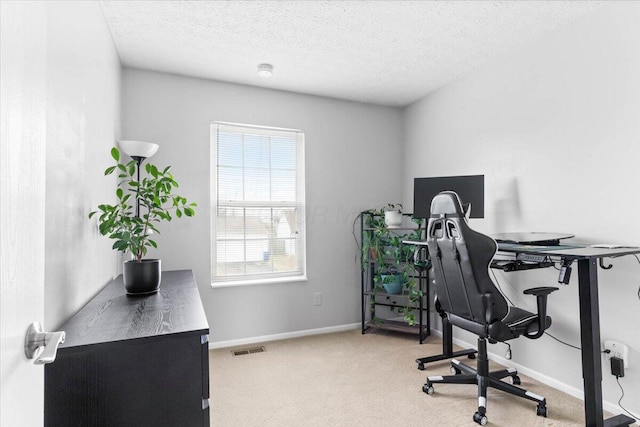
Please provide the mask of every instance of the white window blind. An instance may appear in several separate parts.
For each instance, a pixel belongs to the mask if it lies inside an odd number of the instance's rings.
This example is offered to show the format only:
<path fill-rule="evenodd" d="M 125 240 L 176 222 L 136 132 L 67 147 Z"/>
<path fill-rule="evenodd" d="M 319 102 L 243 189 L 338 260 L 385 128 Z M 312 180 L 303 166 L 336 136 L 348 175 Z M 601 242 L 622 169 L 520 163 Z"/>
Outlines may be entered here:
<path fill-rule="evenodd" d="M 221 123 L 213 123 L 212 128 L 212 283 L 274 279 L 305 275 L 304 160 L 304 135 L 301 131 Z"/>

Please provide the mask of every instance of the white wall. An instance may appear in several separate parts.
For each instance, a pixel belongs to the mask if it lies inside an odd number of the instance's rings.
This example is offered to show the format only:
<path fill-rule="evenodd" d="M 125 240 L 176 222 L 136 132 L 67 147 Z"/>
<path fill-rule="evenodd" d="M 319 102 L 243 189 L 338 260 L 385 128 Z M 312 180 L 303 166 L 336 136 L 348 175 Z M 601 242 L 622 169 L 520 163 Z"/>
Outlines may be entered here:
<path fill-rule="evenodd" d="M 405 111 L 405 143 L 403 173 L 404 202 L 412 203 L 413 177 L 476 174 L 485 174 L 485 219 L 471 220 L 471 225 L 484 232 L 521 231 L 554 231 L 575 233 L 577 242 L 609 242 L 640 245 L 640 104 L 640 3 L 625 2 L 610 4 L 542 39 L 524 46 L 410 106 Z M 640 282 L 640 264 L 634 257 L 613 260 L 614 269 L 599 272 L 602 339 L 616 339 L 630 346 L 630 367 L 620 382 L 626 391 L 623 405 L 636 413 L 640 411 L 640 301 L 637 295 Z M 580 353 L 545 336 L 536 341 L 516 340 L 512 343 L 515 362 L 580 390 L 582 386 Z M 577 346 L 580 342 L 576 267 L 570 284 L 549 297 L 549 314 L 555 319 L 550 333 Z M 539 271 L 497 274 L 504 290 L 515 303 L 535 311 L 535 300 L 520 294 L 527 287 L 556 284 L 558 273 L 554 268 Z M 620 392 L 604 361 L 603 388 L 606 401 L 617 402 Z M 489 348 L 502 357 L 507 346 L 500 344 Z M 455 334 L 473 344 L 476 338 L 467 334 Z"/>
<path fill-rule="evenodd" d="M 401 110 L 390 108 L 132 69 L 124 69 L 123 74 L 123 138 L 148 140 L 160 144 L 160 150 L 151 160 L 158 165 L 171 165 L 184 196 L 199 203 L 196 217 L 161 225 L 158 254 L 162 259 L 164 269 L 190 268 L 194 270 L 212 333 L 212 342 L 228 341 L 360 322 L 360 296 L 358 253 L 352 234 L 352 222 L 361 210 L 381 206 L 398 198 L 401 192 L 400 167 L 402 154 L 398 150 L 403 137 Z M 210 289 L 210 219 L 209 170 L 210 123 L 215 120 L 304 130 L 306 141 L 307 262 L 308 282 L 288 283 Z M 313 306 L 313 292 L 323 292 L 322 306 Z"/>
<path fill-rule="evenodd" d="M 87 217 L 90 210 L 96 209 L 98 204 L 115 200 L 115 179 L 103 177 L 103 170 L 111 164 L 110 149 L 119 138 L 120 116 L 120 62 L 98 2 L 49 2 L 47 6 L 47 52 L 46 159 L 45 288 L 45 326 L 50 330 L 54 330 L 78 310 L 113 277 L 117 270 L 117 256 L 111 249 L 112 242 L 99 235 L 95 219 L 90 222 Z"/>

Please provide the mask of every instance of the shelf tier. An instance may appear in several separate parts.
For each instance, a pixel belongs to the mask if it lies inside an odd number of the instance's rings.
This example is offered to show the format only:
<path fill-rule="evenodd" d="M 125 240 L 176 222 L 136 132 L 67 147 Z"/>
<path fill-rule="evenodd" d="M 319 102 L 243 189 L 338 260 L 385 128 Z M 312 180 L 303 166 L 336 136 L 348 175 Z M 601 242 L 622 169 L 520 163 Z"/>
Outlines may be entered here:
<path fill-rule="evenodd" d="M 395 320 L 379 319 L 375 321 L 369 321 L 365 322 L 365 328 L 366 330 L 374 328 L 406 333 L 420 335 L 420 326 L 416 324 L 412 326 L 404 322 Z M 427 336 L 431 333 L 424 325 L 423 327 L 422 336 Z"/>
<path fill-rule="evenodd" d="M 404 290 L 402 293 L 394 294 L 387 293 L 383 291 L 377 291 L 369 290 L 364 292 L 365 295 L 373 296 L 392 297 L 407 297 L 409 296 L 408 292 L 404 292 Z"/>
<path fill-rule="evenodd" d="M 375 277 L 385 265 L 396 265 L 396 258 L 387 253 L 373 259 L 369 251 L 360 254 L 361 268 L 361 317 L 362 333 L 376 329 L 418 335 L 420 345 L 430 333 L 429 282 L 428 263 L 421 261 L 425 251 L 413 249 L 412 253 L 402 260 L 400 269 L 412 279 L 417 282 L 417 288 L 423 292 L 423 296 L 411 302 L 408 291 L 397 294 L 389 294 L 376 283 Z M 367 226 L 368 218 L 384 216 L 370 212 L 363 212 L 360 218 L 360 231 L 361 242 L 364 242 L 367 236 L 383 237 L 383 241 L 397 237 L 414 236 L 417 231 L 423 231 L 420 226 L 414 226 L 405 222 L 399 228 L 384 229 L 384 235 L 378 236 L 376 227 Z M 400 318 L 395 317 L 396 320 L 376 316 L 376 310 L 378 306 L 392 309 L 404 307 L 412 310 L 417 324 L 412 327 Z M 410 271 L 405 271 L 405 266 L 412 266 L 414 270 Z M 395 248 L 396 246 L 390 243 L 385 245 L 385 251 L 387 246 Z M 422 262 L 414 263 L 413 260 L 417 259 Z M 402 214 L 407 217 L 412 214 Z M 387 315 L 386 310 L 382 314 Z"/>
<path fill-rule="evenodd" d="M 399 294 L 390 294 L 383 291 L 376 292 L 371 290 L 369 291 L 365 291 L 363 295 L 371 296 L 375 296 L 376 300 L 376 305 L 390 306 L 391 307 L 402 305 L 403 304 L 396 304 L 390 303 L 384 300 L 379 300 L 382 298 L 409 298 L 409 294 L 406 292 Z M 415 309 L 419 309 L 419 300 L 415 300 L 413 308 Z M 426 301 L 427 294 L 421 297 Z M 426 306 L 421 310 L 427 310 Z"/>
<path fill-rule="evenodd" d="M 388 227 L 386 228 L 389 232 L 406 231 L 411 231 L 413 232 L 421 229 L 417 227 Z M 373 231 L 377 230 L 376 228 L 372 227 L 363 227 L 363 231 Z"/>

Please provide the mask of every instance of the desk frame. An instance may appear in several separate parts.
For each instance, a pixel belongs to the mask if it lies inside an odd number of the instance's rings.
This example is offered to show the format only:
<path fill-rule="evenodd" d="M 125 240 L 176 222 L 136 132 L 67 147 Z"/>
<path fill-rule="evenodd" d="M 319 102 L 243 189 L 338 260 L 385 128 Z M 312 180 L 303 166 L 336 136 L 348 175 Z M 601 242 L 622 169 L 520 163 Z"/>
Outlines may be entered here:
<path fill-rule="evenodd" d="M 632 418 L 625 415 L 618 415 L 606 420 L 603 419 L 602 389 L 602 369 L 600 344 L 601 340 L 600 333 L 599 305 L 598 292 L 598 261 L 606 257 L 615 257 L 640 253 L 640 248 L 627 248 L 607 249 L 590 247 L 539 251 L 528 247 L 521 250 L 517 249 L 499 250 L 499 252 L 539 254 L 557 257 L 578 262 L 578 277 L 581 347 L 584 399 L 585 423 L 586 427 L 603 427 L 628 426 L 636 421 Z"/>

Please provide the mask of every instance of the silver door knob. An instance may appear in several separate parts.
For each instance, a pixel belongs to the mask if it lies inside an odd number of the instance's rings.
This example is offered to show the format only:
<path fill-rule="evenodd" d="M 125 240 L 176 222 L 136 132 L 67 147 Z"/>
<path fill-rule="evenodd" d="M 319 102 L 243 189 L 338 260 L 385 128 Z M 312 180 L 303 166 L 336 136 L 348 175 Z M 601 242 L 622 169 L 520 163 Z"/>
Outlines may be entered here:
<path fill-rule="evenodd" d="M 36 364 L 44 364 L 51 363 L 55 360 L 57 351 L 59 344 L 65 341 L 65 331 L 55 332 L 44 332 L 40 323 L 34 322 L 29 327 L 26 334 L 24 348 L 26 357 L 29 359 L 37 359 L 33 362 Z"/>

